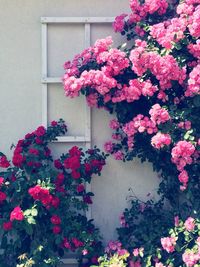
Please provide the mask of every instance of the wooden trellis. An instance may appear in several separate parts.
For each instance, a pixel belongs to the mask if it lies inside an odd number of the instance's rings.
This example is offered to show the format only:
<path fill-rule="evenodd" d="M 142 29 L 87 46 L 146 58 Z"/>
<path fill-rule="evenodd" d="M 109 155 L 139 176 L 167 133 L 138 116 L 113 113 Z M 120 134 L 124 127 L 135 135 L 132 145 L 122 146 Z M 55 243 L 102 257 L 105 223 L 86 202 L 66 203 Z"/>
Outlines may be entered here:
<path fill-rule="evenodd" d="M 48 36 L 47 32 L 48 24 L 67 24 L 77 24 L 84 25 L 84 47 L 86 48 L 91 45 L 91 24 L 100 24 L 111 23 L 114 21 L 114 17 L 41 17 L 41 26 L 42 26 L 41 30 L 42 37 L 41 35 L 42 45 L 42 81 L 41 79 L 42 85 L 42 122 L 44 126 L 47 126 L 48 120 L 48 85 L 53 84 L 61 84 L 62 82 L 61 77 L 52 77 L 48 76 Z M 86 148 L 91 148 L 92 143 L 91 136 L 91 110 L 86 103 L 85 105 L 86 113 L 85 120 L 85 132 L 84 136 L 66 136 L 58 137 L 56 142 L 63 143 L 84 143 Z M 72 258 L 68 259 L 64 259 L 62 263 L 69 264 L 77 264 L 76 260 Z M 90 207 L 86 214 L 87 218 L 91 220 L 92 214 Z M 91 192 L 91 185 L 87 185 L 86 190 Z"/>

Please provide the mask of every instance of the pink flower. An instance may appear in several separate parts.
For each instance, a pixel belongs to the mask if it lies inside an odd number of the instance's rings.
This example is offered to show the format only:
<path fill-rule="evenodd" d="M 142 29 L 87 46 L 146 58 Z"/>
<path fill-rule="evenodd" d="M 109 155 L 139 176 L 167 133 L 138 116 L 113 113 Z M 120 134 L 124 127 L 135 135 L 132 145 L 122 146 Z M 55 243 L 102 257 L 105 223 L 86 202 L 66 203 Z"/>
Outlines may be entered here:
<path fill-rule="evenodd" d="M 156 262 L 155 267 L 164 267 L 166 266 L 161 263 L 157 263 Z"/>
<path fill-rule="evenodd" d="M 164 250 L 165 250 L 169 253 L 173 252 L 175 250 L 176 240 L 174 237 L 163 237 L 165 238 L 161 238 L 161 244 Z"/>
<path fill-rule="evenodd" d="M 31 148 L 29 149 L 29 153 L 35 155 L 39 155 L 39 151 L 37 149 Z"/>
<path fill-rule="evenodd" d="M 9 161 L 7 160 L 6 156 L 0 156 L 0 167 L 4 168 L 8 168 L 10 165 Z"/>
<path fill-rule="evenodd" d="M 182 122 L 178 123 L 178 127 L 182 129 L 190 130 L 191 128 L 191 122 L 189 121 L 184 121 L 186 122 Z"/>
<path fill-rule="evenodd" d="M 134 262 L 132 261 L 129 262 L 129 267 L 141 267 L 141 264 L 139 260 Z"/>
<path fill-rule="evenodd" d="M 113 155 L 116 161 L 117 160 L 123 160 L 124 156 L 123 152 L 119 150 L 120 151 L 115 152 Z"/>
<path fill-rule="evenodd" d="M 187 141 L 179 141 L 173 148 L 171 152 L 172 158 L 172 162 L 176 164 L 178 170 L 181 171 L 182 171 L 187 164 L 189 164 L 189 166 L 192 162 L 192 157 L 191 157 L 195 151 L 195 148 L 193 144 Z"/>
<path fill-rule="evenodd" d="M 151 31 L 150 33 L 152 37 L 156 39 L 158 43 L 167 49 L 171 49 L 173 45 L 171 44 L 179 42 L 184 36 L 184 32 L 186 29 L 187 25 L 187 21 L 185 18 L 179 17 L 181 18 L 173 18 L 170 20 L 159 23 L 152 26 L 151 27 Z"/>
<path fill-rule="evenodd" d="M 59 204 L 60 204 L 60 200 L 57 196 L 53 196 L 52 201 L 51 199 L 51 204 L 54 208 L 58 208 Z"/>
<path fill-rule="evenodd" d="M 88 250 L 87 249 L 83 249 L 85 250 L 82 250 L 82 255 L 87 255 L 88 254 Z"/>
<path fill-rule="evenodd" d="M 61 227 L 57 225 L 56 224 L 53 228 L 53 233 L 55 234 L 59 234 L 61 231 Z"/>
<path fill-rule="evenodd" d="M 60 169 L 63 167 L 63 166 L 59 159 L 55 160 L 54 159 L 54 164 L 55 168 Z"/>
<path fill-rule="evenodd" d="M 71 245 L 67 238 L 65 237 L 63 241 L 63 246 L 68 249 L 71 249 Z"/>
<path fill-rule="evenodd" d="M 92 204 L 93 202 L 90 196 L 88 195 L 84 196 L 83 197 L 83 201 L 87 204 Z"/>
<path fill-rule="evenodd" d="M 193 253 L 195 252 L 190 251 L 186 251 L 182 256 L 183 261 L 186 265 L 188 267 L 193 267 L 200 259 L 200 255 L 198 254 Z"/>
<path fill-rule="evenodd" d="M 54 127 L 58 125 L 58 122 L 56 121 L 52 121 L 51 123 L 51 127 L 52 126 Z"/>
<path fill-rule="evenodd" d="M 19 220 L 17 221 L 22 221 L 24 219 L 24 215 L 23 212 L 19 206 L 18 206 L 14 208 L 10 215 L 10 221 Z"/>
<path fill-rule="evenodd" d="M 200 90 L 200 65 L 199 63 L 196 67 L 195 66 L 191 72 L 190 71 L 189 77 L 187 90 L 185 92 L 185 96 L 187 97 L 191 97 L 195 95 L 199 94 Z"/>
<path fill-rule="evenodd" d="M 5 193 L 0 191 L 0 203 L 1 205 L 3 201 L 6 200 L 7 196 Z"/>
<path fill-rule="evenodd" d="M 81 247 L 85 244 L 84 243 L 76 238 L 72 238 L 72 242 L 76 248 Z"/>
<path fill-rule="evenodd" d="M 174 223 L 177 228 L 179 225 L 179 216 L 175 216 L 174 219 Z"/>
<path fill-rule="evenodd" d="M 0 187 L 3 185 L 4 181 L 4 177 L 0 177 Z"/>
<path fill-rule="evenodd" d="M 110 141 L 109 141 L 105 143 L 104 146 L 104 150 L 108 153 L 112 153 L 113 149 L 113 143 Z"/>
<path fill-rule="evenodd" d="M 165 146 L 166 144 L 166 146 L 170 145 L 171 141 L 171 136 L 168 134 L 163 134 L 159 132 L 157 134 L 152 137 L 151 142 L 152 146 L 158 149 L 159 149 Z"/>
<path fill-rule="evenodd" d="M 179 181 L 182 183 L 183 183 L 184 186 L 186 186 L 188 182 L 189 178 L 188 174 L 186 170 L 185 170 L 181 171 L 181 172 L 178 177 Z"/>
<path fill-rule="evenodd" d="M 194 37 L 199 38 L 200 36 L 199 19 L 200 21 L 200 6 L 198 5 L 195 9 L 195 10 L 191 16 L 190 17 L 190 23 L 188 27 L 191 35 Z"/>
<path fill-rule="evenodd" d="M 12 222 L 10 221 L 6 222 L 4 222 L 3 225 L 3 229 L 6 231 L 8 231 L 12 229 Z"/>
<path fill-rule="evenodd" d="M 122 32 L 124 27 L 125 21 L 124 23 L 124 18 L 128 15 L 126 14 L 121 14 L 121 15 L 116 17 L 114 22 L 113 24 L 113 28 L 115 32 Z"/>
<path fill-rule="evenodd" d="M 136 258 L 139 254 L 139 248 L 135 248 L 133 251 L 133 254 Z"/>
<path fill-rule="evenodd" d="M 61 224 L 61 220 L 59 216 L 57 215 L 52 215 L 51 219 L 51 223 L 57 225 Z"/>
<path fill-rule="evenodd" d="M 121 249 L 122 244 L 118 241 L 109 241 L 108 245 L 105 250 L 106 253 L 108 253 L 112 251 L 116 251 L 120 249 Z"/>
<path fill-rule="evenodd" d="M 124 227 L 128 227 L 127 223 L 126 222 L 124 214 L 122 213 L 119 218 L 120 220 L 120 224 Z"/>
<path fill-rule="evenodd" d="M 149 0 L 145 0 L 145 10 L 150 14 L 154 14 L 152 13 L 158 12 L 159 15 L 163 15 L 166 11 L 168 7 L 168 2 L 165 0 L 152 0 L 154 1 Z"/>
<path fill-rule="evenodd" d="M 110 121 L 109 126 L 111 129 L 115 130 L 119 128 L 120 126 L 119 122 L 115 119 L 114 119 Z"/>
<path fill-rule="evenodd" d="M 118 251 L 117 252 L 119 256 L 122 256 L 126 254 L 129 254 L 127 250 L 125 249 L 118 249 Z"/>
<path fill-rule="evenodd" d="M 43 136 L 46 132 L 46 129 L 42 126 L 41 126 L 37 128 L 35 132 L 35 135 L 39 137 Z"/>
<path fill-rule="evenodd" d="M 100 53 L 106 51 L 110 48 L 113 43 L 112 37 L 110 36 L 109 36 L 104 39 L 100 39 L 95 42 L 94 46 L 93 50 L 94 48 L 94 52 L 96 56 Z"/>
<path fill-rule="evenodd" d="M 191 217 L 187 218 L 187 219 L 184 224 L 185 227 L 187 231 L 193 231 L 195 227 L 195 219 Z"/>
<path fill-rule="evenodd" d="M 85 189 L 85 188 L 84 184 L 80 184 L 76 186 L 78 187 L 76 189 L 78 193 L 80 193 L 84 191 Z"/>
<path fill-rule="evenodd" d="M 153 122 L 158 125 L 162 123 L 164 123 L 170 120 L 170 116 L 167 110 L 163 108 L 158 104 L 154 104 L 156 105 L 153 105 L 149 112 L 149 113 L 151 116 L 151 118 L 152 122 Z"/>
<path fill-rule="evenodd" d="M 88 106 L 91 107 L 97 107 L 98 99 L 98 94 L 96 93 L 92 94 L 90 94 L 86 97 Z"/>

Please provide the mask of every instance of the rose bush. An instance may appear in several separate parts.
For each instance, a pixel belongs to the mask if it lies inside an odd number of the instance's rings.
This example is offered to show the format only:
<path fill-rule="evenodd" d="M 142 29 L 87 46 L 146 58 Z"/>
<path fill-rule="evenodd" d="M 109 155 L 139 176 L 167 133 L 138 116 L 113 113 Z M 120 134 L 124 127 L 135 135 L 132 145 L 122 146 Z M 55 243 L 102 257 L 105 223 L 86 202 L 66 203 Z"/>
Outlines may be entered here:
<path fill-rule="evenodd" d="M 59 136 L 67 132 L 67 127 L 61 119 L 59 122 L 53 121 L 50 126 L 46 129 L 42 126 L 38 127 L 34 132 L 26 134 L 23 140 L 19 140 L 13 151 L 12 164 L 3 153 L 0 153 L 0 227 L 1 240 L 0 266 L 6 267 L 20 266 L 57 266 L 60 259 L 66 251 L 78 252 L 80 261 L 84 257 L 95 263 L 97 256 L 102 250 L 102 246 L 98 229 L 96 229 L 91 220 L 87 219 L 84 213 L 92 202 L 92 192 L 86 192 L 85 183 L 90 183 L 92 175 L 96 174 L 100 175 L 102 168 L 105 164 L 105 154 L 100 152 L 96 147 L 85 151 L 81 148 L 75 146 L 70 149 L 58 159 L 53 160 L 49 144 Z"/>
<path fill-rule="evenodd" d="M 149 160 L 160 177 L 158 192 L 160 200 L 156 202 L 152 200 L 142 203 L 137 199 L 132 201 L 132 207 L 124 212 L 122 218 L 123 226 L 118 229 L 119 239 L 123 247 L 128 250 L 130 254 L 134 247 L 144 247 L 147 256 L 154 258 L 162 236 L 167 234 L 168 230 L 173 227 L 173 218 L 177 216 L 183 220 L 187 220 L 188 216 L 194 218 L 197 223 L 200 211 L 200 116 L 200 81 L 199 77 L 200 63 L 200 0 L 171 1 L 161 0 L 150 1 L 130 0 L 131 13 L 117 16 L 113 25 L 116 32 L 126 35 L 130 49 L 123 45 L 117 48 L 113 48 L 113 42 L 111 37 L 96 41 L 95 45 L 86 49 L 72 60 L 65 63 L 65 74 L 62 79 L 66 96 L 75 97 L 84 94 L 90 107 L 103 108 L 116 115 L 116 119 L 111 120 L 109 127 L 113 130 L 112 139 L 105 143 L 105 151 L 113 155 L 116 160 L 130 161 L 135 157 L 139 157 L 142 162 Z M 180 266 L 178 254 L 172 254 L 173 259 L 170 264 L 156 262 L 157 266 Z M 193 264 L 183 259 L 183 266 L 193 266 L 199 262 L 194 260 Z M 115 266 L 122 260 L 114 257 L 114 261 L 105 264 Z M 170 244 L 174 245 L 174 239 L 167 239 Z M 196 235 L 188 249 L 195 244 Z M 132 264 L 132 266 L 139 266 L 139 262 Z M 186 253 L 185 259 L 191 255 Z M 168 250 L 172 252 L 173 245 Z M 152 261 L 148 264 L 155 265 Z"/>
<path fill-rule="evenodd" d="M 122 244 L 118 241 L 113 242 L 109 242 L 108 246 L 106 249 L 106 254 L 102 257 L 99 258 L 99 265 L 97 266 L 104 267 L 108 266 L 123 267 L 128 265 L 131 267 L 174 267 L 179 266 L 194 267 L 192 266 L 198 267 L 200 263 L 200 238 L 199 234 L 200 228 L 200 221 L 189 216 L 185 222 L 181 221 L 178 217 L 175 217 L 175 226 L 170 229 L 167 236 L 162 237 L 159 241 L 159 243 L 155 248 L 154 246 L 155 253 L 148 254 L 144 247 L 135 247 L 131 250 L 127 250 L 123 248 Z"/>

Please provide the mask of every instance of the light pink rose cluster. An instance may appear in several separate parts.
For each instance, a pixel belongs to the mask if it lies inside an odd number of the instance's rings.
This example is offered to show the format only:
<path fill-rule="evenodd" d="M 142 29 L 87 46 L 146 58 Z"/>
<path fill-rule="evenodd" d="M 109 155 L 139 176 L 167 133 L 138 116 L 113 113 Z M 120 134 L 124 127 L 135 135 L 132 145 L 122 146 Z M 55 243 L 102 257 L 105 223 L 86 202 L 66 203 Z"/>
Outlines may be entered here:
<path fill-rule="evenodd" d="M 134 136 L 137 132 L 142 133 L 146 131 L 149 134 L 153 134 L 151 133 L 157 132 L 157 128 L 154 122 L 153 122 L 146 116 L 142 116 L 144 115 L 140 114 L 133 118 L 133 120 L 128 123 L 124 125 L 123 130 L 129 138 L 130 137 Z"/>
<path fill-rule="evenodd" d="M 123 132 L 127 135 L 128 139 L 128 147 L 130 151 L 133 147 L 134 139 L 134 135 L 137 133 L 142 133 L 147 132 L 148 134 L 152 134 L 157 132 L 158 130 L 155 123 L 148 117 L 141 114 L 138 114 L 134 119 L 122 126 L 122 128 Z"/>
<path fill-rule="evenodd" d="M 162 22 L 151 26 L 151 30 L 150 33 L 153 38 L 156 39 L 159 44 L 167 49 L 171 49 L 173 46 L 173 44 L 179 42 L 184 36 L 184 30 L 185 32 L 187 26 L 187 22 L 186 18 L 173 18 L 173 19 Z"/>
<path fill-rule="evenodd" d="M 115 48 L 112 48 L 108 51 L 100 52 L 96 58 L 96 60 L 98 64 L 102 64 L 106 63 L 106 66 L 102 68 L 102 69 L 106 75 L 114 76 L 120 74 L 121 71 L 125 69 L 129 66 L 129 61 L 127 57 L 126 58 L 126 53 L 121 51 L 120 50 Z"/>
<path fill-rule="evenodd" d="M 178 123 L 178 127 L 182 129 L 189 130 L 191 129 L 191 122 L 189 121 L 185 121 Z"/>
<path fill-rule="evenodd" d="M 200 59 L 200 40 L 197 40 L 195 44 L 190 43 L 187 47 L 190 53 L 195 57 L 199 59 Z"/>
<path fill-rule="evenodd" d="M 170 83 L 173 81 L 178 81 L 180 85 L 184 83 L 183 82 L 186 78 L 186 69 L 184 68 L 180 68 L 174 57 L 171 55 L 162 56 L 155 52 L 150 52 L 146 51 L 145 46 L 146 48 L 146 42 L 144 41 L 136 41 L 136 48 L 133 49 L 130 54 L 130 60 L 132 63 L 132 70 L 139 76 L 141 76 L 148 70 L 154 75 L 159 82 L 161 91 L 171 88 L 172 84 Z M 162 99 L 161 95 L 159 98 Z"/>
<path fill-rule="evenodd" d="M 200 253 L 195 253 L 192 251 L 186 251 L 182 256 L 183 261 L 186 265 L 188 267 L 192 267 L 199 262 L 200 258 Z"/>
<path fill-rule="evenodd" d="M 165 146 L 169 146 L 171 143 L 171 136 L 168 134 L 164 134 L 160 132 L 157 133 L 157 134 L 152 137 L 151 142 L 152 146 L 156 148 L 156 149 L 160 149 L 164 147 Z"/>
<path fill-rule="evenodd" d="M 195 95 L 196 94 L 200 94 L 200 64 L 198 64 L 198 65 L 194 67 L 192 71 L 190 72 L 189 77 L 187 90 L 185 92 L 185 96 L 190 97 Z"/>
<path fill-rule="evenodd" d="M 168 2 L 165 0 L 152 0 L 154 1 L 147 0 L 142 4 L 137 0 L 130 0 L 130 7 L 132 11 L 132 12 L 129 16 L 129 17 L 128 23 L 136 23 L 140 21 L 145 18 L 148 14 L 152 14 L 156 12 L 159 14 L 157 15 L 162 15 L 167 12 L 166 11 L 168 7 Z"/>
<path fill-rule="evenodd" d="M 173 148 L 171 153 L 172 157 L 172 161 L 175 165 L 176 164 L 178 170 L 181 171 L 182 171 L 187 164 L 189 164 L 189 166 L 192 162 L 192 156 L 195 151 L 195 147 L 194 146 L 191 142 L 185 141 L 179 141 Z"/>
<path fill-rule="evenodd" d="M 124 28 L 125 22 L 125 20 L 124 19 L 128 16 L 126 15 L 129 15 L 124 13 L 116 17 L 114 22 L 113 24 L 113 28 L 115 32 L 122 32 Z"/>
<path fill-rule="evenodd" d="M 200 36 L 200 29 L 199 25 L 200 15 L 200 6 L 198 6 L 200 5 L 196 6 L 193 14 L 189 18 L 189 23 L 188 27 L 191 35 L 194 37 L 199 38 Z"/>
<path fill-rule="evenodd" d="M 174 252 L 176 244 L 176 238 L 174 237 L 164 237 L 162 238 L 161 239 L 161 244 L 164 250 L 165 250 L 169 253 L 170 253 Z"/>
<path fill-rule="evenodd" d="M 162 124 L 160 123 L 164 123 L 170 120 L 170 116 L 167 110 L 163 108 L 158 104 L 154 104 L 156 105 L 153 105 L 149 112 L 149 113 L 151 117 L 151 121 L 157 125 Z"/>
<path fill-rule="evenodd" d="M 195 147 L 191 142 L 185 141 L 179 141 L 173 148 L 171 152 L 172 160 L 172 161 L 176 166 L 180 173 L 178 177 L 180 182 L 183 183 L 183 187 L 180 189 L 184 190 L 186 187 L 189 179 L 187 171 L 183 169 L 187 166 L 186 165 L 192 164 L 193 160 L 193 158 L 192 157 L 195 151 Z"/>
<path fill-rule="evenodd" d="M 139 79 L 129 80 L 129 86 L 124 86 L 122 90 L 123 95 L 124 94 L 126 102 L 132 102 L 139 99 L 142 95 L 145 96 L 153 96 L 156 91 L 158 91 L 158 90 L 157 86 L 153 86 L 150 80 L 142 81 L 144 82 L 137 80 Z"/>

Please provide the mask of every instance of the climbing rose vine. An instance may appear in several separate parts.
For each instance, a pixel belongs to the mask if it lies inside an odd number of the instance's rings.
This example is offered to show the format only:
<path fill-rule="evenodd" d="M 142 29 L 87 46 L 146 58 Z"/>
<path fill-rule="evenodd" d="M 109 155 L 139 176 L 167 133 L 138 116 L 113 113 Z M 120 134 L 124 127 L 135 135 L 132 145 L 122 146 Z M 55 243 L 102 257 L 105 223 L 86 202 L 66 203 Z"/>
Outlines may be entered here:
<path fill-rule="evenodd" d="M 92 192 L 86 192 L 86 184 L 91 182 L 92 175 L 96 174 L 100 175 L 102 168 L 105 164 L 105 154 L 100 152 L 97 148 L 85 150 L 76 146 L 70 149 L 58 159 L 53 159 L 49 146 L 51 142 L 56 140 L 56 137 L 67 133 L 67 127 L 61 119 L 60 121 L 53 121 L 47 129 L 42 126 L 40 126 L 34 131 L 25 135 L 23 139 L 19 140 L 13 151 L 12 162 L 10 162 L 4 154 L 0 152 L 0 223 L 1 239 L 0 266 L 7 267 L 20 266 L 18 267 L 33 266 L 58 266 L 59 259 L 63 257 L 65 252 L 77 252 L 81 261 L 84 258 L 94 263 L 102 249 L 99 233 L 91 221 L 87 219 L 84 213 L 92 202 Z"/>
<path fill-rule="evenodd" d="M 188 249 L 195 247 L 194 252 L 187 251 L 179 257 L 174 254 L 178 243 L 174 236 L 162 239 L 163 249 L 167 248 L 174 258 L 171 262 L 154 261 L 160 242 L 160 238 L 167 234 L 169 229 L 173 229 L 173 219 L 178 217 L 184 221 L 191 217 L 198 223 L 200 207 L 200 116 L 200 0 L 170 1 L 162 0 L 148 1 L 130 0 L 131 13 L 118 15 L 113 23 L 114 31 L 126 36 L 129 44 L 114 48 L 112 38 L 110 37 L 96 41 L 95 44 L 76 56 L 72 61 L 67 61 L 64 65 L 65 73 L 62 79 L 66 97 L 76 97 L 81 94 L 85 96 L 90 107 L 103 108 L 117 117 L 109 122 L 109 126 L 113 131 L 112 138 L 105 143 L 104 147 L 106 152 L 113 155 L 116 160 L 130 161 L 137 156 L 142 162 L 147 161 L 151 162 L 160 179 L 158 191 L 161 200 L 157 201 L 152 200 L 142 203 L 136 198 L 132 200 L 130 209 L 126 209 L 122 217 L 123 225 L 118 230 L 119 240 L 123 247 L 130 254 L 135 247 L 144 248 L 146 257 L 143 262 L 143 266 L 169 267 L 182 265 L 187 267 L 198 266 L 199 260 L 196 250 L 198 231 L 195 238 L 191 237 Z M 124 266 L 124 258 L 115 258 L 109 265 Z M 140 267 L 140 261 L 133 261 L 130 266 Z M 176 262 L 176 256 L 182 261 Z"/>
<path fill-rule="evenodd" d="M 123 48 L 112 48 L 113 42 L 111 37 L 96 41 L 94 45 L 75 57 L 73 61 L 65 63 L 66 72 L 63 78 L 63 82 L 66 96 L 75 97 L 81 94 L 86 96 L 88 104 L 92 107 L 103 108 L 116 115 L 117 119 L 111 122 L 110 127 L 115 131 L 111 137 L 115 140 L 107 142 L 105 146 L 107 152 L 114 154 L 116 159 L 129 160 L 138 155 L 143 161 L 147 159 L 153 163 L 154 167 L 162 172 L 162 176 L 166 179 L 165 165 L 171 171 L 170 175 L 179 180 L 181 190 L 185 190 L 191 182 L 198 183 L 200 139 L 199 132 L 199 118 L 198 114 L 200 105 L 199 62 L 199 26 L 200 9 L 199 0 L 176 3 L 169 3 L 165 1 L 146 1 L 142 4 L 138 1 L 130 1 L 132 13 L 128 16 L 122 15 L 116 18 L 114 25 L 115 31 L 119 31 L 129 39 L 134 36 L 131 49 Z M 165 166 L 162 165 L 164 157 Z M 139 34 L 137 28 L 140 27 Z"/>

